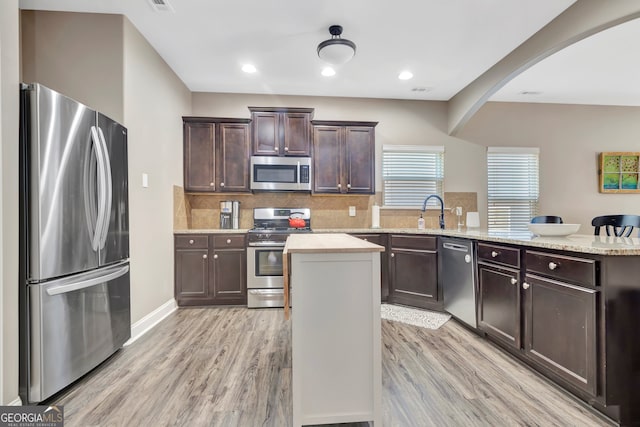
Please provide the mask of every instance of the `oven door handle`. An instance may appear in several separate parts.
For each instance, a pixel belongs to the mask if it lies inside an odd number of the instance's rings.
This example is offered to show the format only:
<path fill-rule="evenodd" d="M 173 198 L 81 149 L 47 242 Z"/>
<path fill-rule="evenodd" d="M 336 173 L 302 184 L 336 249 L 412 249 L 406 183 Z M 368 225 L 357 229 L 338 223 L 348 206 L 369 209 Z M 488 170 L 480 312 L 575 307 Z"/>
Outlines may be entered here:
<path fill-rule="evenodd" d="M 247 245 L 250 247 L 274 247 L 281 248 L 285 246 L 285 242 L 252 242 Z"/>

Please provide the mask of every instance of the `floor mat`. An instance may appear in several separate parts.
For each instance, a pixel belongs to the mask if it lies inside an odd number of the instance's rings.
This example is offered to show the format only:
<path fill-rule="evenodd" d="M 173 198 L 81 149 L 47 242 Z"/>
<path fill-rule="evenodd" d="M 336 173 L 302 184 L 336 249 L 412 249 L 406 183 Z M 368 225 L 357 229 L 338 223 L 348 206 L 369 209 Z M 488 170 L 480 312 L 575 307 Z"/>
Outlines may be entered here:
<path fill-rule="evenodd" d="M 381 304 L 381 318 L 393 321 L 396 321 L 416 326 L 432 329 L 438 329 L 451 318 L 451 314 L 430 311 L 422 309 L 411 308 L 402 306 L 386 304 Z"/>

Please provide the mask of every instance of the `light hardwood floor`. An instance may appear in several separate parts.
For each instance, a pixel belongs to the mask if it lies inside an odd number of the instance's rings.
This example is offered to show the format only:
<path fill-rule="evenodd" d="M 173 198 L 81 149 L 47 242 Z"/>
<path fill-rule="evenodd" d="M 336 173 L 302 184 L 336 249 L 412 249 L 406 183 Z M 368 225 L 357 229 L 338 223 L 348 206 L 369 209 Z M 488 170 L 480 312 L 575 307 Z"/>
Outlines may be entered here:
<path fill-rule="evenodd" d="M 290 322 L 284 322 L 282 309 L 181 308 L 132 345 L 120 351 L 97 370 L 49 402 L 64 405 L 65 426 L 273 426 L 291 426 L 291 375 Z M 613 425 L 585 405 L 540 377 L 512 358 L 452 320 L 436 331 L 382 320 L 383 357 L 383 426 L 602 426 Z"/>

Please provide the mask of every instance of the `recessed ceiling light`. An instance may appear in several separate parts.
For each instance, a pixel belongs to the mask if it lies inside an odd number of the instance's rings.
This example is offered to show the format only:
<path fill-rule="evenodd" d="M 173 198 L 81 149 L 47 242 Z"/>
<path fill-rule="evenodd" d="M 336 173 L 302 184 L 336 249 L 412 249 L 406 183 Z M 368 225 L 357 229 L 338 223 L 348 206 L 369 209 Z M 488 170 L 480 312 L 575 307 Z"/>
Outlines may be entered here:
<path fill-rule="evenodd" d="M 322 75 L 327 77 L 334 76 L 336 73 L 334 69 L 330 67 L 324 67 L 321 73 Z"/>
<path fill-rule="evenodd" d="M 408 80 L 412 78 L 413 78 L 413 74 L 409 71 L 402 71 L 398 76 L 399 79 L 402 80 Z"/>
<path fill-rule="evenodd" d="M 257 70 L 255 66 L 251 64 L 244 64 L 242 67 L 242 71 L 246 73 L 253 73 L 257 72 Z"/>

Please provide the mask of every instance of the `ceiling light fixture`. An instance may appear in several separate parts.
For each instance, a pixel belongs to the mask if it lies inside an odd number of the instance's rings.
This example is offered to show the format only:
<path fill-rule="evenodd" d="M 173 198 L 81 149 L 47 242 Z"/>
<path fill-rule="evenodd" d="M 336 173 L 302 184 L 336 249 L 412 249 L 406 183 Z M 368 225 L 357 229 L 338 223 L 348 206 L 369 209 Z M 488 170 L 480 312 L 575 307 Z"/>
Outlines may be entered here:
<path fill-rule="evenodd" d="M 244 64 L 242 67 L 242 71 L 246 73 L 253 73 L 257 72 L 257 70 L 255 66 L 251 64 Z"/>
<path fill-rule="evenodd" d="M 324 41 L 319 44 L 317 48 L 318 56 L 324 61 L 333 65 L 341 65 L 349 61 L 356 54 L 356 45 L 351 41 L 346 39 L 342 39 L 341 36 L 343 29 L 341 25 L 333 25 L 328 28 L 332 38 Z"/>
<path fill-rule="evenodd" d="M 409 71 L 405 71 L 407 70 L 403 71 L 397 77 L 401 80 L 408 80 L 412 78 L 413 78 L 413 74 Z"/>
<path fill-rule="evenodd" d="M 327 77 L 334 76 L 336 73 L 334 69 L 330 67 L 326 67 L 324 68 L 323 68 L 321 73 L 322 75 Z"/>

